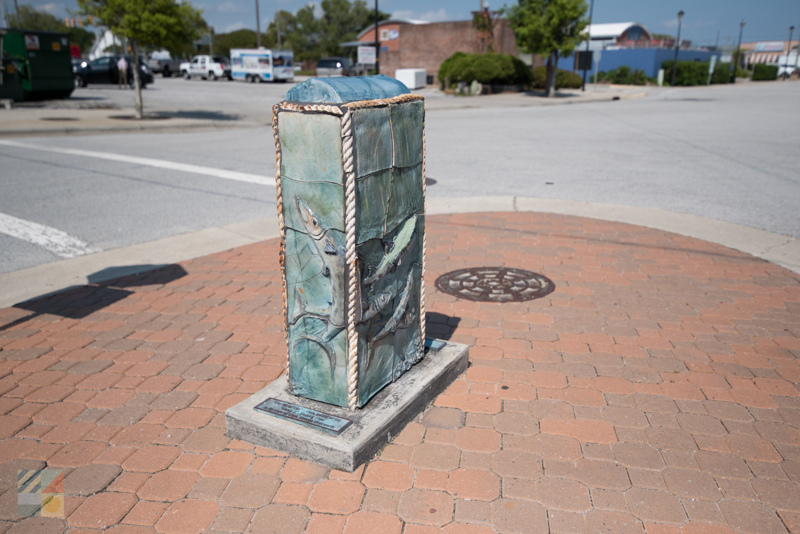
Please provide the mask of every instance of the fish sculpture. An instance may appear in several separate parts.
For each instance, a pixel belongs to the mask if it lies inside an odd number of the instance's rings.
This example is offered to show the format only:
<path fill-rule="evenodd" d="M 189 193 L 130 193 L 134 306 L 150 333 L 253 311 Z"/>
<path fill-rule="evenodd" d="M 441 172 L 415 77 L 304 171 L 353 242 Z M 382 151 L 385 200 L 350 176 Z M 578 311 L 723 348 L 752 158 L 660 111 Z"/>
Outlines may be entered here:
<path fill-rule="evenodd" d="M 391 301 L 392 297 L 391 292 L 380 292 L 368 299 L 364 300 L 362 293 L 361 281 L 361 272 L 360 265 L 357 263 L 356 272 L 358 283 L 356 283 L 355 316 L 355 323 L 359 324 L 367 322 L 378 313 Z"/>
<path fill-rule="evenodd" d="M 346 266 L 344 248 L 336 231 L 332 230 L 299 196 L 294 198 L 302 222 L 323 264 L 321 274 L 330 280 L 330 300 L 327 307 L 315 308 L 307 305 L 301 288 L 297 288 L 297 298 L 298 308 L 290 324 L 296 324 L 302 317 L 314 317 L 326 322 L 326 330 L 317 338 L 303 336 L 296 339 L 295 344 L 304 338 L 321 346 L 329 360 L 332 378 L 335 371 L 336 357 L 331 346 L 332 340 L 346 327 L 344 283 Z"/>
<path fill-rule="evenodd" d="M 407 279 L 404 288 L 398 296 L 398 302 L 394 312 L 389 320 L 376 335 L 371 338 L 368 343 L 367 368 L 370 366 L 373 355 L 374 344 L 394 332 L 399 328 L 410 326 L 413 322 L 414 309 L 407 310 L 412 290 L 413 284 L 414 268 L 412 267 L 409 271 Z"/>
<path fill-rule="evenodd" d="M 373 285 L 396 267 L 401 264 L 402 259 L 414 243 L 416 238 L 416 226 L 417 216 L 413 215 L 404 222 L 392 243 L 387 244 L 384 256 L 374 272 L 370 272 L 363 282 L 366 285 Z"/>

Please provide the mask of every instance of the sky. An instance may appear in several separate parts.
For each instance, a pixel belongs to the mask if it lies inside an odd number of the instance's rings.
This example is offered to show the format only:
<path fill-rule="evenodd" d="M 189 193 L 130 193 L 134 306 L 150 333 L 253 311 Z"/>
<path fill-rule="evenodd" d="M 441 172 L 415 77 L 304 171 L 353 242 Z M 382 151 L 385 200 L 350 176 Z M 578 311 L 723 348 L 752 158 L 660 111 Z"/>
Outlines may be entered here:
<path fill-rule="evenodd" d="M 698 45 L 714 45 L 719 35 L 719 44 L 735 43 L 738 38 L 740 20 L 745 19 L 743 42 L 778 40 L 788 40 L 789 26 L 800 28 L 800 0 L 595 0 L 593 23 L 636 22 L 643 23 L 652 33 L 669 33 L 674 35 L 677 29 L 677 12 L 683 9 L 685 13 L 680 36 Z M 471 18 L 470 11 L 478 9 L 481 0 L 379 0 L 379 9 L 396 17 L 436 21 L 462 20 Z M 242 28 L 255 29 L 255 0 L 197 0 L 191 3 L 203 11 L 204 17 L 218 34 Z M 282 9 L 293 12 L 307 4 L 309 0 L 259 0 L 262 32 L 277 10 Z M 27 4 L 47 11 L 59 17 L 65 17 L 69 11 L 77 12 L 76 0 L 17 0 L 21 6 Z M 514 4 L 517 0 L 489 0 L 491 10 Z M 12 13 L 15 0 L 1 0 Z M 794 39 L 800 30 L 795 29 Z"/>

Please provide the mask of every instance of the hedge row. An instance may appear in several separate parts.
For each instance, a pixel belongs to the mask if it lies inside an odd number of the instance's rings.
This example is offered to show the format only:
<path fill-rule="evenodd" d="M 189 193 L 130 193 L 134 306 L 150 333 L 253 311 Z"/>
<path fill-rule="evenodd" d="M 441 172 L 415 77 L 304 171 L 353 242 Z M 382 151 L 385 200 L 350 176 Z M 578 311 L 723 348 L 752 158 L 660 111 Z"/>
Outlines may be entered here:
<path fill-rule="evenodd" d="M 603 72 L 599 72 L 597 76 L 598 81 L 607 81 L 613 84 L 632 85 L 646 85 L 648 78 L 644 71 L 637 69 L 632 72 L 629 66 L 621 66 L 611 71 Z M 591 80 L 593 83 L 594 79 L 594 75 L 592 75 Z"/>
<path fill-rule="evenodd" d="M 446 82 L 451 88 L 460 82 L 470 83 L 475 80 L 484 85 L 496 85 L 531 84 L 532 76 L 529 67 L 519 59 L 507 54 L 488 53 L 484 54 L 469 54 L 457 52 L 442 63 L 437 76 L 444 90 Z"/>
<path fill-rule="evenodd" d="M 778 73 L 778 66 L 760 64 L 756 64 L 753 71 L 752 80 L 757 81 L 763 81 L 776 80 Z"/>
<path fill-rule="evenodd" d="M 705 85 L 708 79 L 708 74 L 709 62 L 683 61 L 677 62 L 676 85 L 682 86 L 701 85 Z M 725 84 L 731 82 L 731 63 L 727 62 L 717 62 L 711 76 L 711 84 Z M 663 62 L 662 67 L 665 72 L 665 84 L 671 83 L 672 69 L 674 61 L 671 60 Z M 748 73 L 741 69 L 737 69 L 737 77 L 746 77 Z"/>

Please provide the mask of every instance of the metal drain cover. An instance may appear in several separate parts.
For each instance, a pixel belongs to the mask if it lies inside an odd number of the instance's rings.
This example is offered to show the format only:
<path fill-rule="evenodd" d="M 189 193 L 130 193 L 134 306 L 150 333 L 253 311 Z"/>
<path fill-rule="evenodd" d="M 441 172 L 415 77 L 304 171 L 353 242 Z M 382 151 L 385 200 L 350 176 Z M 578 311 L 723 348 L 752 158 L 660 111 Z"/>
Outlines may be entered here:
<path fill-rule="evenodd" d="M 479 267 L 453 271 L 440 276 L 435 283 L 438 290 L 458 298 L 472 301 L 495 302 L 518 302 L 531 300 L 542 297 L 552 292 L 555 288 L 554 282 L 542 275 L 520 269 L 501 267 Z"/>

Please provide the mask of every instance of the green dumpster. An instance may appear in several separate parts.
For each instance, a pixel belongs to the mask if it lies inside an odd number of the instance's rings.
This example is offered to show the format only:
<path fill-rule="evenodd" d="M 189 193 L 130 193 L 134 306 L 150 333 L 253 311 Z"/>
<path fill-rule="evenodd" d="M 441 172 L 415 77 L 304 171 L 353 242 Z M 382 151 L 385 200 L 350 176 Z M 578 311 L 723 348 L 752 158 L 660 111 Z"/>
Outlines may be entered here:
<path fill-rule="evenodd" d="M 1 36 L 4 55 L 17 64 L 15 70 L 18 76 L 24 100 L 35 100 L 68 97 L 74 89 L 74 85 L 68 35 L 64 33 L 21 30 L 5 30 L 5 34 Z M 4 56 L 3 62 L 5 67 L 6 60 Z"/>
<path fill-rule="evenodd" d="M 19 67 L 14 57 L 3 49 L 3 38 L 7 31 L 0 29 L 0 101 L 9 100 L 16 102 L 23 100 L 23 96 L 22 89 L 19 77 Z"/>

